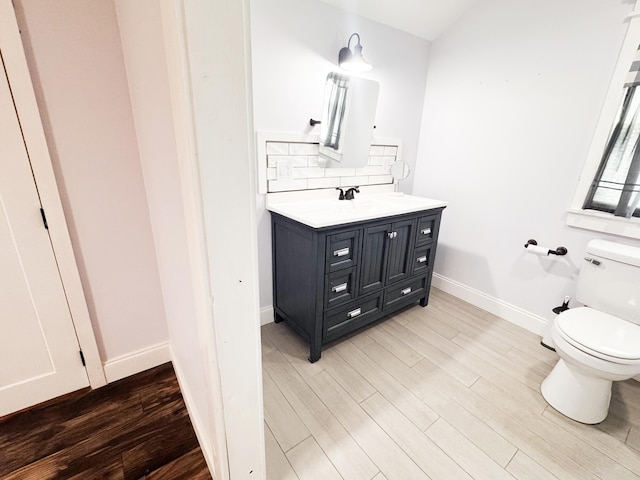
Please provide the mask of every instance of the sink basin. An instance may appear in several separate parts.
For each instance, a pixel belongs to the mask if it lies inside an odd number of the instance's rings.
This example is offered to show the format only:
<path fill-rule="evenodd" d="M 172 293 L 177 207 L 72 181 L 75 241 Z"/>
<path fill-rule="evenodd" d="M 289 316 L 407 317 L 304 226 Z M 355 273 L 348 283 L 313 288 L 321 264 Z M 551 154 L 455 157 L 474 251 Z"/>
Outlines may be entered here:
<path fill-rule="evenodd" d="M 359 195 L 353 200 L 340 200 L 333 198 L 324 198 L 298 201 L 278 202 L 268 202 L 267 208 L 271 211 L 285 216 L 315 228 L 318 228 L 368 220 L 429 209 L 438 208 L 446 206 L 446 202 L 422 197 L 393 193 L 383 193 L 381 194 Z"/>

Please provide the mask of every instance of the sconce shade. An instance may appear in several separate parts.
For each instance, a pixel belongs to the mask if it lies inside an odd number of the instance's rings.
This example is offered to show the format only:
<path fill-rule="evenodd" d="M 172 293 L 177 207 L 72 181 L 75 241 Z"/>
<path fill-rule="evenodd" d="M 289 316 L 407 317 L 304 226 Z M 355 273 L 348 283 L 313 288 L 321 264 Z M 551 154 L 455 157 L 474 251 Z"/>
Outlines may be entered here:
<path fill-rule="evenodd" d="M 358 33 L 355 33 L 350 36 L 347 47 L 343 47 L 339 52 L 339 65 L 341 69 L 349 71 L 360 72 L 368 71 L 372 69 L 372 66 L 364 58 L 362 54 L 362 47 L 360 43 L 360 37 Z M 357 37 L 357 43 L 351 51 L 350 44 L 354 36 Z"/>

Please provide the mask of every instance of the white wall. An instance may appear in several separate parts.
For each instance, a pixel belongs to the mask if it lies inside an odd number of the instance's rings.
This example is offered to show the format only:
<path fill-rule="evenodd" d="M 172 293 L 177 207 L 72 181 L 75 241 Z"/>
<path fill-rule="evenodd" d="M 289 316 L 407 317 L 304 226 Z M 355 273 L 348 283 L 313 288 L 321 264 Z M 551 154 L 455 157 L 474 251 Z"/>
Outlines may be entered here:
<path fill-rule="evenodd" d="M 554 318 L 550 310 L 561 302 L 564 295 L 574 295 L 575 279 L 587 240 L 605 235 L 566 227 L 564 222 L 626 29 L 625 16 L 630 11 L 631 3 L 594 0 L 539 1 L 493 0 L 480 2 L 432 45 L 414 189 L 415 194 L 439 198 L 451 202 L 444 212 L 435 271 L 465 289 L 471 289 L 529 313 L 540 320 Z M 531 237 L 552 248 L 562 245 L 570 250 L 564 258 L 542 258 L 525 254 L 524 244 Z"/>
<path fill-rule="evenodd" d="M 59 188 L 102 360 L 107 361 L 168 341 L 168 336 L 149 217 L 132 115 L 115 10 L 113 2 L 88 2 L 81 0 L 16 0 L 15 5 L 31 74 Z"/>
<path fill-rule="evenodd" d="M 413 168 L 416 158 L 429 51 L 429 42 L 406 33 L 345 12 L 317 0 L 253 0 L 251 4 L 252 66 L 253 71 L 254 123 L 256 130 L 309 133 L 309 118 L 320 119 L 324 86 L 327 73 L 340 70 L 337 64 L 338 51 L 345 46 L 350 35 L 356 31 L 360 34 L 364 57 L 374 66 L 373 70 L 363 75 L 380 83 L 380 91 L 376 121 L 375 136 L 400 138 L 404 140 L 404 158 Z M 270 217 L 264 207 L 265 197 L 260 195 L 257 201 L 260 280 L 260 303 L 263 308 L 272 304 L 271 251 Z M 403 182 L 403 189 L 407 190 L 412 183 L 410 178 Z"/>

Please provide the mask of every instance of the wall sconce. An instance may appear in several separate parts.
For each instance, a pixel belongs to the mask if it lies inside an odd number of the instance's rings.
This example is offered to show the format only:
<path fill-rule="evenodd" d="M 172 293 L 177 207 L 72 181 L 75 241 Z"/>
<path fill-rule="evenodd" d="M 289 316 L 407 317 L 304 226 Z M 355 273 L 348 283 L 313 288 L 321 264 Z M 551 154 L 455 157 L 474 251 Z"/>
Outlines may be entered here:
<path fill-rule="evenodd" d="M 343 47 L 339 52 L 339 66 L 344 70 L 359 72 L 368 71 L 372 69 L 372 65 L 365 60 L 362 55 L 362 47 L 360 43 L 360 37 L 358 33 L 354 33 L 349 38 L 347 47 Z M 353 52 L 350 48 L 351 40 L 355 37 L 357 37 L 357 43 L 353 48 Z"/>

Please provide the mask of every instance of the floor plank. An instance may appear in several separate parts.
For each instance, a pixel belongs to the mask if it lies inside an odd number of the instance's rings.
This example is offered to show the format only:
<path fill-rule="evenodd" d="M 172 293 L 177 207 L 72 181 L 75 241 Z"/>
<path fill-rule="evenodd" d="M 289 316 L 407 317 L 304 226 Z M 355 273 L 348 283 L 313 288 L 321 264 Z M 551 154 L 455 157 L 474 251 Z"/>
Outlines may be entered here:
<path fill-rule="evenodd" d="M 205 463 L 202 462 L 202 453 L 199 447 L 198 447 L 166 464 L 145 476 L 146 480 L 173 480 L 177 478 L 183 478 L 191 480 L 210 480 L 211 476 Z"/>
<path fill-rule="evenodd" d="M 326 372 L 321 372 L 308 381 L 314 391 L 331 410 L 339 421 L 351 434 L 356 441 L 389 480 L 423 479 L 428 480 L 427 476 L 411 459 L 378 425 Z"/>
<path fill-rule="evenodd" d="M 308 437 L 311 434 L 293 408 L 272 379 L 270 375 L 263 375 L 263 382 L 264 412 L 265 421 L 273 433 L 274 437 L 283 451 L 287 451 Z"/>
<path fill-rule="evenodd" d="M 523 480 L 551 480 L 559 478 L 549 472 L 544 468 L 521 451 L 517 451 L 507 467 L 507 471 L 510 473 L 516 478 Z"/>
<path fill-rule="evenodd" d="M 438 419 L 438 414 L 430 408 L 408 389 L 399 382 L 390 374 L 377 366 L 363 352 L 350 342 L 346 342 L 335 348 L 345 363 L 355 368 L 375 387 L 376 391 L 380 393 L 422 431 Z M 375 342 L 364 347 L 369 349 Z"/>
<path fill-rule="evenodd" d="M 480 448 L 470 441 L 443 419 L 439 419 L 425 432 L 431 440 L 468 472 L 471 472 L 474 478 L 491 480 L 496 479 L 504 479 L 508 480 L 513 478 L 510 474 L 499 465 L 489 458 Z"/>
<path fill-rule="evenodd" d="M 438 388 L 434 388 L 434 382 L 430 381 L 428 375 L 419 375 L 415 369 L 409 369 L 379 346 L 370 346 L 367 353 L 380 367 L 387 371 L 413 392 L 440 416 L 478 446 L 491 458 L 502 466 L 506 466 L 517 450 L 514 446 L 485 423 L 462 407 L 456 402 L 455 397 L 444 394 Z M 435 371 L 434 375 L 444 375 L 444 373 Z"/>
<path fill-rule="evenodd" d="M 557 361 L 557 354 L 541 346 L 539 336 L 433 288 L 429 306 L 405 309 L 383 321 L 328 346 L 321 360 L 309 367 L 305 364 L 308 350 L 303 341 L 282 324 L 268 326 L 268 348 L 276 349 L 266 355 L 263 367 L 306 425 L 313 440 L 343 478 L 351 478 L 335 462 L 341 457 L 333 450 L 339 445 L 348 445 L 369 462 L 368 475 L 358 477 L 376 480 L 403 478 L 515 478 L 524 480 L 571 479 L 637 479 L 640 472 L 640 383 L 633 380 L 614 384 L 610 415 L 602 424 L 594 426 L 579 424 L 561 415 L 546 404 L 539 391 L 539 384 Z"/>
<path fill-rule="evenodd" d="M 471 478 L 466 472 L 419 429 L 413 424 L 378 393 L 361 403 L 363 407 L 376 422 L 409 456 L 432 480 L 440 479 L 444 480 L 455 479 L 467 479 Z"/>
<path fill-rule="evenodd" d="M 0 419 L 0 480 L 32 479 L 36 480 L 59 479 L 136 479 L 159 472 L 156 478 L 162 478 L 162 471 L 169 471 L 174 479 L 211 478 L 200 450 L 171 364 L 161 366 L 110 384 L 98 390 L 84 390 Z M 177 470 L 169 465 L 176 465 L 186 473 L 177 475 Z M 196 476 L 191 475 L 192 470 L 199 472 Z"/>
<path fill-rule="evenodd" d="M 549 406 L 544 412 L 543 416 L 562 428 L 568 431 L 574 436 L 591 445 L 620 464 L 626 467 L 633 472 L 640 472 L 640 452 L 633 449 L 631 445 L 626 445 L 616 438 L 592 426 L 579 423 L 572 420 L 559 413 Z"/>
<path fill-rule="evenodd" d="M 265 446 L 266 458 L 267 480 L 299 480 L 299 478 L 294 471 L 283 451 L 277 442 L 273 434 L 267 425 L 265 425 Z"/>
<path fill-rule="evenodd" d="M 324 480 L 341 480 L 342 478 L 333 465 L 312 437 L 308 438 L 292 449 L 286 454 L 288 459 L 296 472 L 300 480 L 316 480 L 320 478 Z"/>
<path fill-rule="evenodd" d="M 288 362 L 285 356 L 277 350 L 265 357 L 263 365 L 266 374 L 271 376 L 323 451 L 345 479 L 369 480 L 377 473 L 378 469 L 342 425 L 314 392 L 309 385 Z"/>

